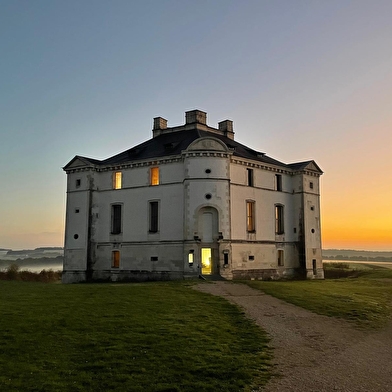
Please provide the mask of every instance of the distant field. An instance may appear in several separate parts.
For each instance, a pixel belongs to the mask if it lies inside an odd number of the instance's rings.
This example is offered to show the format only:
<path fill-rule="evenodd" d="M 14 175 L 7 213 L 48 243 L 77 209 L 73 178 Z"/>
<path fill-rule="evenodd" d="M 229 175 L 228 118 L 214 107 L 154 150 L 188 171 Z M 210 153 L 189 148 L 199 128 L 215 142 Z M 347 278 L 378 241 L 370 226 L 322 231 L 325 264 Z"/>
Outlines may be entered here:
<path fill-rule="evenodd" d="M 370 261 L 363 261 L 343 260 L 323 260 L 323 263 L 327 263 L 328 265 L 332 265 L 335 263 L 344 263 L 355 266 L 364 265 L 364 266 L 368 265 L 372 265 L 385 268 L 392 269 L 392 262 L 388 262 L 386 261 L 382 262 Z"/>
<path fill-rule="evenodd" d="M 392 251 L 371 251 L 359 250 L 337 249 L 322 249 L 322 257 L 325 259 L 347 260 L 360 261 L 392 261 Z"/>
<path fill-rule="evenodd" d="M 66 285 L 0 281 L 0 391 L 152 391 L 251 391 L 253 386 L 263 385 L 269 377 L 269 363 L 271 355 L 265 334 L 237 308 L 222 299 L 195 291 L 187 283 L 99 284 Z"/>

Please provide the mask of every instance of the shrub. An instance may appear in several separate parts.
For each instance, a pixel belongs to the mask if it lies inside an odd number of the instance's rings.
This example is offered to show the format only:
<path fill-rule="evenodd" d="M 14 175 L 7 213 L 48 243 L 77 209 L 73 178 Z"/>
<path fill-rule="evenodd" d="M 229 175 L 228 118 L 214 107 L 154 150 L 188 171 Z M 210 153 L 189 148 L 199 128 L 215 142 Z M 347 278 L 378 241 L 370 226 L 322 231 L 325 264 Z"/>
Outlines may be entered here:
<path fill-rule="evenodd" d="M 336 262 L 332 262 L 334 263 L 325 263 L 324 268 L 331 269 L 350 269 L 350 264 L 348 263 Z"/>
<path fill-rule="evenodd" d="M 19 277 L 19 266 L 16 264 L 12 264 L 7 268 L 6 273 L 7 280 L 20 280 Z"/>
<path fill-rule="evenodd" d="M 18 265 L 12 263 L 5 272 L 0 271 L 0 280 L 15 280 L 20 281 L 39 282 L 43 282 L 47 283 L 59 281 L 61 279 L 62 273 L 61 271 L 45 270 L 45 269 L 38 273 L 33 272 L 25 270 L 20 270 Z"/>

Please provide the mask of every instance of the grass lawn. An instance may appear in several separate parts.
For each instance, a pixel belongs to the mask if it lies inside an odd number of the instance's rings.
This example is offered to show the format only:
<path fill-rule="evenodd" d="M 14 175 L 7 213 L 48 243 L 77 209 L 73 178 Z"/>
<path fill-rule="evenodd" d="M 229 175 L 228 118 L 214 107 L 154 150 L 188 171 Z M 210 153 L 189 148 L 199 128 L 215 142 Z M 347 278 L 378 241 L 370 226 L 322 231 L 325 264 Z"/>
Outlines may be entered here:
<path fill-rule="evenodd" d="M 243 316 L 240 310 L 226 301 L 191 289 L 186 283 L 94 284 L 67 285 L 9 281 L 0 281 L 0 391 L 193 391 L 250 391 L 254 385 L 262 385 L 268 380 L 271 354 L 267 346 L 267 338 L 257 326 Z"/>
<path fill-rule="evenodd" d="M 357 277 L 353 278 L 331 279 L 312 281 L 252 281 L 246 282 L 249 286 L 259 289 L 271 295 L 307 309 L 316 313 L 345 319 L 355 323 L 357 327 L 373 328 L 382 327 L 391 319 L 392 311 L 392 270 L 380 267 L 358 265 L 352 264 L 349 268 L 355 268 Z"/>

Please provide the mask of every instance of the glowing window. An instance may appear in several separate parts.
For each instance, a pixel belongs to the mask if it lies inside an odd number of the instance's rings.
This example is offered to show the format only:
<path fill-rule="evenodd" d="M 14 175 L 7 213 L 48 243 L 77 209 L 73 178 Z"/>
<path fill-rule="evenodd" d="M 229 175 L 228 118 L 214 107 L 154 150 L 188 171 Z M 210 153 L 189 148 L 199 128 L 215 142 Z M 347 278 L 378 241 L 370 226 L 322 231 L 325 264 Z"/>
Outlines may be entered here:
<path fill-rule="evenodd" d="M 194 250 L 190 250 L 188 254 L 188 260 L 189 266 L 193 266 L 194 260 Z"/>
<path fill-rule="evenodd" d="M 113 189 L 121 189 L 122 187 L 122 173 L 120 172 L 114 172 L 113 175 Z"/>
<path fill-rule="evenodd" d="M 247 222 L 247 231 L 250 232 L 254 232 L 255 230 L 255 203 L 252 201 L 248 201 L 246 202 Z"/>
<path fill-rule="evenodd" d="M 120 262 L 120 252 L 116 250 L 114 251 L 112 251 L 112 268 L 119 268 Z"/>
<path fill-rule="evenodd" d="M 154 167 L 150 169 L 150 184 L 153 185 L 159 185 L 159 169 L 158 167 Z"/>

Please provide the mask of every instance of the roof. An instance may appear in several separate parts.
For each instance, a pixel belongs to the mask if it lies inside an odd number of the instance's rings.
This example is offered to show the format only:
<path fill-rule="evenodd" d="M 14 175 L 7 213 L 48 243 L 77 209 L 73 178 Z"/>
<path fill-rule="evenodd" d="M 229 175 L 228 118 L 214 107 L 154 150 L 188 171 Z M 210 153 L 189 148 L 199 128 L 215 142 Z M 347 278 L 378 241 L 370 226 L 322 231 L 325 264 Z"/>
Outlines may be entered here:
<path fill-rule="evenodd" d="M 323 172 L 313 159 L 308 161 L 301 162 L 289 164 L 287 166 L 293 170 L 297 171 L 308 170 L 320 173 L 321 175 Z"/>
<path fill-rule="evenodd" d="M 317 165 L 314 161 L 309 161 L 290 164 L 286 164 L 268 156 L 264 153 L 254 150 L 223 135 L 198 129 L 189 129 L 180 131 L 164 133 L 138 145 L 106 159 L 102 160 L 98 160 L 85 157 L 77 156 L 64 167 L 65 170 L 83 166 L 92 166 L 96 167 L 103 166 L 113 166 L 120 165 L 132 162 L 181 155 L 183 151 L 187 149 L 191 143 L 200 138 L 210 137 L 218 139 L 224 143 L 232 153 L 236 157 L 257 161 L 263 163 L 280 167 L 287 170 L 311 170 L 322 173 L 321 169 Z"/>
<path fill-rule="evenodd" d="M 217 138 L 226 144 L 228 148 L 232 151 L 234 156 L 260 161 L 280 166 L 286 166 L 285 164 L 269 157 L 262 153 L 254 150 L 225 136 L 205 131 L 195 129 L 164 134 L 158 136 L 134 147 L 121 153 L 100 162 L 101 165 L 110 165 L 126 163 L 130 161 L 143 160 L 155 158 L 160 158 L 168 156 L 180 155 L 194 141 L 200 138 L 209 137 Z"/>

